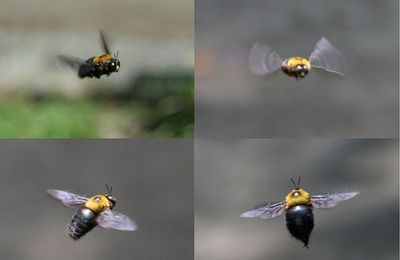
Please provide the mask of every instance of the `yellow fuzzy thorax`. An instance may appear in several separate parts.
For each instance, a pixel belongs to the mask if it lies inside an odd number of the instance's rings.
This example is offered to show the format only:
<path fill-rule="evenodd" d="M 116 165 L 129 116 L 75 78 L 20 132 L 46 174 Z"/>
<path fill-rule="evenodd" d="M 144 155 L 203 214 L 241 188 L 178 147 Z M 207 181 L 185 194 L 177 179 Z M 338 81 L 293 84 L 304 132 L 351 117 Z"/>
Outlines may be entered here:
<path fill-rule="evenodd" d="M 294 68 L 299 65 L 305 65 L 308 69 L 309 70 L 311 69 L 311 65 L 309 61 L 306 59 L 302 57 L 292 57 L 287 60 L 287 64 L 289 68 Z"/>
<path fill-rule="evenodd" d="M 285 198 L 286 209 L 298 205 L 310 205 L 311 203 L 310 194 L 304 190 L 302 189 L 295 189 L 288 193 L 288 194 Z"/>
<path fill-rule="evenodd" d="M 105 195 L 98 194 L 100 195 L 96 195 L 88 199 L 86 203 L 85 202 L 85 207 L 88 208 L 94 212 L 98 214 L 106 208 L 110 208 L 111 204 L 110 202 Z"/>
<path fill-rule="evenodd" d="M 104 64 L 108 61 L 114 57 L 110 54 L 104 54 L 102 55 L 101 55 L 94 57 L 93 62 L 93 64 L 96 64 L 100 66 L 104 66 Z"/>

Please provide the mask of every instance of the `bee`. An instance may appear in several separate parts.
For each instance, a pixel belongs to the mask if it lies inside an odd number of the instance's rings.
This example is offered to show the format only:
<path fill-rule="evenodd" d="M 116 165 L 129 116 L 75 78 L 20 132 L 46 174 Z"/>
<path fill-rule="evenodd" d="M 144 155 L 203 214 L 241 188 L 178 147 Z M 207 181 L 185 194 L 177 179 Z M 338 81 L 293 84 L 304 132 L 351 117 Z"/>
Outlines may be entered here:
<path fill-rule="evenodd" d="M 285 213 L 285 216 L 287 228 L 291 235 L 304 243 L 304 247 L 308 248 L 309 237 L 314 226 L 313 208 L 331 208 L 337 205 L 337 203 L 348 200 L 359 194 L 358 191 L 343 193 L 333 193 L 321 195 L 312 195 L 299 187 L 301 179 L 301 176 L 296 184 L 292 178 L 290 179 L 294 186 L 294 190 L 290 191 L 285 197 L 284 201 L 276 202 L 268 202 L 255 207 L 254 209 L 247 211 L 240 215 L 240 217 L 250 218 L 254 218 L 258 217 L 264 219 L 268 219 L 276 217 Z"/>
<path fill-rule="evenodd" d="M 109 45 L 103 32 L 100 29 L 100 35 L 101 43 L 104 54 L 92 57 L 86 60 L 86 61 L 82 59 L 71 56 L 62 55 L 58 55 L 58 58 L 65 64 L 71 67 L 78 72 L 78 76 L 81 78 L 90 77 L 90 78 L 94 77 L 99 78 L 103 75 L 109 75 L 114 72 L 118 72 L 120 68 L 120 61 L 118 60 L 118 56 L 119 52 L 113 55 L 110 52 L 108 46 Z"/>
<path fill-rule="evenodd" d="M 128 231 L 135 231 L 138 227 L 136 223 L 127 216 L 113 210 L 112 210 L 116 204 L 116 200 L 112 195 L 112 186 L 106 185 L 107 191 L 106 195 L 100 194 L 96 195 L 89 198 L 65 191 L 53 189 L 46 190 L 50 195 L 58 200 L 67 207 L 79 209 L 77 213 L 73 215 L 72 219 L 67 227 L 68 234 L 73 240 L 77 240 L 91 230 L 97 225 L 99 225 L 104 228 Z"/>
<path fill-rule="evenodd" d="M 344 77 L 344 72 L 346 65 L 345 61 L 342 55 L 326 38 L 322 37 L 317 43 L 313 51 L 308 59 L 301 57 L 292 57 L 282 60 L 278 54 L 272 50 L 272 48 L 265 44 L 261 43 L 255 43 L 252 48 L 249 55 L 249 61 L 250 71 L 255 74 L 265 76 L 281 70 L 290 77 L 294 77 L 298 80 L 306 77 L 312 68 L 321 70 L 336 74 Z"/>

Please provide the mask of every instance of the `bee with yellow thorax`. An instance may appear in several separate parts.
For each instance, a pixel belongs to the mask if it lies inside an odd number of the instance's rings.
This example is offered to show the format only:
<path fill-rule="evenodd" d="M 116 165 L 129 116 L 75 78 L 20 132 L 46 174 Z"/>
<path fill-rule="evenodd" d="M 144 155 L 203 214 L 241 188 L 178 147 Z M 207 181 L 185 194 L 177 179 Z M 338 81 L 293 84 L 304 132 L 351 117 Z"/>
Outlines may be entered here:
<path fill-rule="evenodd" d="M 118 52 L 114 55 L 112 55 L 109 49 L 108 45 L 104 32 L 100 31 L 100 35 L 101 43 L 104 54 L 94 56 L 84 61 L 84 60 L 72 56 L 62 55 L 58 55 L 59 59 L 65 64 L 71 67 L 78 72 L 78 76 L 81 78 L 90 77 L 90 78 L 94 77 L 99 78 L 103 75 L 109 75 L 114 72 L 118 72 L 120 68 L 120 62 L 118 59 Z"/>
<path fill-rule="evenodd" d="M 322 37 L 317 43 L 313 51 L 308 59 L 306 58 L 297 56 L 288 58 L 284 60 L 266 44 L 257 42 L 253 46 L 249 55 L 249 61 L 250 71 L 255 74 L 265 76 L 269 75 L 280 70 L 289 76 L 297 79 L 301 79 L 307 76 L 312 69 L 321 70 L 339 75 L 343 77 L 346 65 L 345 61 L 342 55 L 326 38 Z"/>
<path fill-rule="evenodd" d="M 348 200 L 359 194 L 359 192 L 335 193 L 320 195 L 312 195 L 299 187 L 301 179 L 301 176 L 298 180 L 297 185 L 292 178 L 291 181 L 295 188 L 287 194 L 284 201 L 276 202 L 268 202 L 260 205 L 251 210 L 247 211 L 240 215 L 241 217 L 250 218 L 254 218 L 258 217 L 264 219 L 274 218 L 285 213 L 285 216 L 287 228 L 292 235 L 303 242 L 305 247 L 308 247 L 309 238 L 314 226 L 313 208 L 330 208 L 336 206 L 337 203 Z"/>
<path fill-rule="evenodd" d="M 113 210 L 112 210 L 116 204 L 116 199 L 111 195 L 112 187 L 107 185 L 107 194 L 99 194 L 88 198 L 66 191 L 51 189 L 47 191 L 50 195 L 59 200 L 67 207 L 75 207 L 79 208 L 78 212 L 73 216 L 70 223 L 67 228 L 69 235 L 72 239 L 77 240 L 96 226 L 99 225 L 104 228 L 114 229 L 128 231 L 133 231 L 137 229 L 137 226 L 135 222 L 127 216 Z"/>

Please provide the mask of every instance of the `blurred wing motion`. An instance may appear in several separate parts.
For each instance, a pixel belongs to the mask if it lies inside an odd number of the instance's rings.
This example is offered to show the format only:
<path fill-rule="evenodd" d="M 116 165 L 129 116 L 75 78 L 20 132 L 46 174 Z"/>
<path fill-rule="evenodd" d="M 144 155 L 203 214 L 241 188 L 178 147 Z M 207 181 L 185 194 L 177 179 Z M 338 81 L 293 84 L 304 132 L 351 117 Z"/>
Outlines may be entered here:
<path fill-rule="evenodd" d="M 281 69 L 281 65 L 283 61 L 276 52 L 273 51 L 268 45 L 261 43 L 255 43 L 252 48 L 249 55 L 249 61 L 250 71 L 255 74 L 264 76 L 275 72 Z"/>
<path fill-rule="evenodd" d="M 67 65 L 74 69 L 78 71 L 81 66 L 85 63 L 84 60 L 81 59 L 73 56 L 62 55 L 58 55 L 59 60 L 66 65 Z"/>
<path fill-rule="evenodd" d="M 112 211 L 108 209 L 103 210 L 96 219 L 97 224 L 104 228 L 121 230 L 126 231 L 134 231 L 138 229 L 138 227 L 136 223 L 131 219 L 127 216 L 115 211 Z"/>
<path fill-rule="evenodd" d="M 61 201 L 62 203 L 63 204 L 68 207 L 81 207 L 85 204 L 88 199 L 88 198 L 72 193 L 66 191 L 51 189 L 50 189 L 46 191 L 53 197 Z"/>
<path fill-rule="evenodd" d="M 70 67 L 75 70 L 80 78 L 84 78 L 85 76 L 89 75 L 95 71 L 96 71 L 96 69 L 94 65 L 90 62 L 86 62 L 79 58 L 71 56 L 62 55 L 58 55 L 58 57 L 62 62 Z"/>
<path fill-rule="evenodd" d="M 272 203 L 269 203 L 259 206 L 240 215 L 240 217 L 250 218 L 254 218 L 259 217 L 263 219 L 273 218 L 278 216 L 282 214 L 284 211 L 285 207 L 285 203 L 283 202 L 276 202 Z"/>
<path fill-rule="evenodd" d="M 344 77 L 344 72 L 346 67 L 346 63 L 342 55 L 326 38 L 322 37 L 317 43 L 314 49 L 309 58 L 312 68 L 322 69 L 328 72 L 334 73 Z"/>
<path fill-rule="evenodd" d="M 109 47 L 108 49 L 109 43 L 106 38 L 104 32 L 101 30 L 100 31 L 100 36 L 101 40 L 102 48 L 105 54 L 110 54 Z"/>
<path fill-rule="evenodd" d="M 337 205 L 337 203 L 348 200 L 354 197 L 360 193 L 358 192 L 350 192 L 346 193 L 337 193 L 321 195 L 315 195 L 311 196 L 311 202 L 313 207 L 318 208 L 329 208 L 333 207 Z"/>

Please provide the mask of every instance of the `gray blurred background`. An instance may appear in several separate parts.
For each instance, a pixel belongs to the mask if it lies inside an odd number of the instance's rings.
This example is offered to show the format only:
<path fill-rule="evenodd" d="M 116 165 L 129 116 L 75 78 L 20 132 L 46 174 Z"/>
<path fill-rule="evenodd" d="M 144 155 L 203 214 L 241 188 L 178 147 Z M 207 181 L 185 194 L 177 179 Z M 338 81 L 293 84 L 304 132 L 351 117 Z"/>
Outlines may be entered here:
<path fill-rule="evenodd" d="M 0 71 L 0 137 L 51 137 L 64 138 L 161 136 L 162 137 L 189 137 L 193 135 L 193 112 L 194 81 L 193 70 L 194 62 L 193 31 L 194 1 L 180 0 L 161 1 L 157 0 L 90 0 L 86 1 L 74 0 L 68 1 L 34 0 L 30 1 L 17 0 L 0 2 L 0 46 L 1 52 Z M 62 54 L 78 57 L 84 60 L 103 53 L 99 39 L 99 28 L 106 33 L 112 54 L 119 51 L 120 71 L 100 79 L 78 78 L 77 73 L 58 61 L 57 55 Z"/>
<path fill-rule="evenodd" d="M 196 68 L 196 125 L 197 135 L 201 137 L 391 137 L 397 137 L 398 125 L 398 1 L 392 0 L 379 1 L 369 0 L 319 0 L 293 1 L 289 0 L 273 1 L 260 0 L 250 1 L 204 0 L 195 2 Z M 280 73 L 264 78 L 250 73 L 247 62 L 248 53 L 254 43 L 258 41 L 267 43 L 283 58 L 294 56 L 303 56 L 308 57 L 321 36 L 325 37 L 343 53 L 348 64 L 347 78 L 341 79 L 329 74 L 312 71 L 307 78 L 299 81 Z"/>
<path fill-rule="evenodd" d="M 398 140 L 368 139 L 345 140 L 307 139 L 250 139 L 217 141 L 217 140 L 200 139 L 196 141 L 195 182 L 195 259 L 219 260 L 248 259 L 305 259 L 309 260 L 364 259 L 398 259 L 399 229 L 398 219 L 399 213 Z M 315 226 L 310 239 L 309 249 L 304 249 L 302 243 L 289 235 L 283 216 L 268 220 L 239 218 L 240 214 L 263 202 L 283 200 L 286 195 L 293 187 L 289 178 L 302 176 L 301 187 L 313 194 L 322 194 L 333 192 L 360 191 L 360 195 L 333 208 L 325 210 L 314 209 Z"/>
<path fill-rule="evenodd" d="M 131 141 L 125 140 L 105 141 L 65 140 L 55 141 L 5 140 L 0 142 L 0 149 L 2 170 L 0 176 L 2 202 L 1 207 L 1 218 L 0 250 L 3 259 L 27 259 L 31 260 L 80 259 L 193 259 L 193 142 L 189 140 L 160 141 Z M 66 207 L 46 194 L 46 190 L 50 188 L 62 189 L 89 196 L 106 192 L 105 184 L 113 184 L 113 194 L 117 200 L 116 210 L 133 218 L 139 224 L 139 231 L 127 232 L 103 229 L 98 226 L 76 242 L 70 239 L 65 228 L 77 210 Z"/>
<path fill-rule="evenodd" d="M 97 0 L 81 1 L 77 0 L 65 1 L 37 0 L 29 1 L 17 0 L 15 1 L 2 1 L 0 11 L 0 46 L 2 50 L 2 58 L 0 62 L 0 91 L 17 91 L 28 87 L 45 91 L 60 91 L 71 96 L 82 95 L 91 88 L 117 83 L 121 84 L 133 79 L 144 70 L 159 71 L 182 69 L 193 70 L 193 1 L 177 0 L 164 1 L 156 0 L 133 0 L 129 1 L 117 0 L 113 1 Z M 55 55 L 62 54 L 71 55 L 85 59 L 102 53 L 99 42 L 99 29 L 106 31 L 110 42 L 110 48 L 113 53 L 119 50 L 119 58 L 121 62 L 121 68 L 120 72 L 109 77 L 103 77 L 101 81 L 97 80 L 81 80 L 71 71 L 59 66 Z"/>

